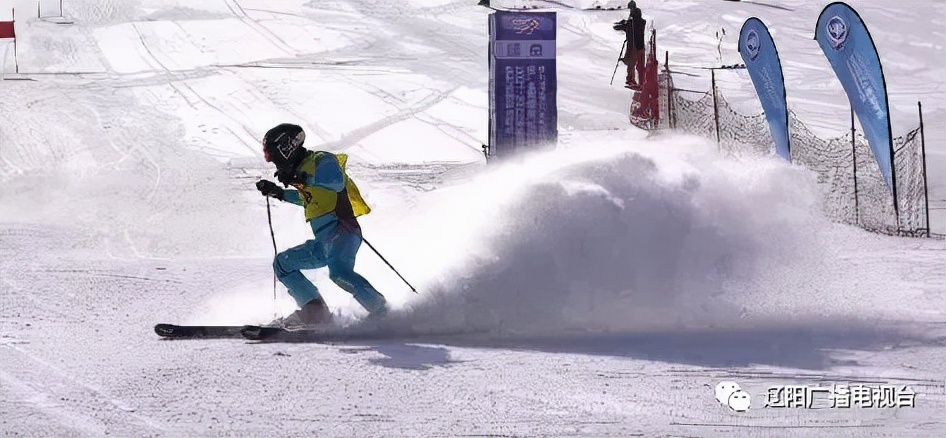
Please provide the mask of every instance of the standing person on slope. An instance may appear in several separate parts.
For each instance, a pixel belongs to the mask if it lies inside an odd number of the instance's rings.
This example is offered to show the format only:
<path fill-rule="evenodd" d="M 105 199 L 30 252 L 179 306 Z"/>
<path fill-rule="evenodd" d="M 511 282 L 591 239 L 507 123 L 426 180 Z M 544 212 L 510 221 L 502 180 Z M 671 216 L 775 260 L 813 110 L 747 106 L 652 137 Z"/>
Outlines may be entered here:
<path fill-rule="evenodd" d="M 643 77 L 643 55 L 645 48 L 644 36 L 645 32 L 646 20 L 642 18 L 642 12 L 637 6 L 635 1 L 630 1 L 627 6 L 630 12 L 628 18 L 615 23 L 613 29 L 625 32 L 625 41 L 626 49 L 620 60 L 627 65 L 627 70 L 625 87 L 636 91 L 641 89 L 641 84 Z"/>
<path fill-rule="evenodd" d="M 628 60 L 628 73 L 629 77 L 633 76 L 632 70 L 636 70 L 637 81 L 628 81 L 628 88 L 639 90 L 643 87 L 646 46 L 645 36 L 647 20 L 642 18 L 642 10 L 635 5 L 630 14 L 629 25 L 629 29 L 632 29 L 633 35 L 628 32 L 628 45 L 630 46 L 633 40 L 634 52 L 634 60 Z"/>
<path fill-rule="evenodd" d="M 266 161 L 274 164 L 278 170 L 275 175 L 284 187 L 293 186 L 296 190 L 285 190 L 269 180 L 259 180 L 255 186 L 264 195 L 304 207 L 306 220 L 310 225 L 315 238 L 276 255 L 273 265 L 276 276 L 301 308 L 281 321 L 282 325 L 311 325 L 331 323 L 333 316 L 315 285 L 304 276 L 301 270 L 327 267 L 332 281 L 348 292 L 374 317 L 386 313 L 388 308 L 385 298 L 364 278 L 354 271 L 355 258 L 362 241 L 360 227 L 355 217 L 370 212 L 353 182 L 345 174 L 344 167 L 347 157 L 323 151 L 309 151 L 303 147 L 305 134 L 301 126 L 283 123 L 269 130 L 262 141 Z"/>
<path fill-rule="evenodd" d="M 625 87 L 636 90 L 640 88 L 639 82 L 636 78 L 636 64 L 638 60 L 640 50 L 637 46 L 635 37 L 637 21 L 635 19 L 635 10 L 639 14 L 639 10 L 636 5 L 636 2 L 630 1 L 627 6 L 630 11 L 629 17 L 625 22 L 623 29 L 625 33 L 626 48 L 625 55 L 622 61 L 626 64 L 627 68 L 626 82 Z"/>

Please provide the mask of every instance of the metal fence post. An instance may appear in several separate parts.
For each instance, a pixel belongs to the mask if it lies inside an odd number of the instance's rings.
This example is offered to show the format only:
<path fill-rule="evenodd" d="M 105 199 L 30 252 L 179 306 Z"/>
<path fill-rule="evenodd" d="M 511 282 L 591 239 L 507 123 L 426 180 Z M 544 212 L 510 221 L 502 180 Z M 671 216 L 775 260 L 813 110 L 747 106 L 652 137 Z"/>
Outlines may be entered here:
<path fill-rule="evenodd" d="M 721 148 L 720 144 L 721 142 L 720 131 L 719 112 L 717 99 L 717 91 L 715 77 L 715 69 L 711 69 L 711 80 L 713 101 L 714 117 L 716 136 L 716 140 L 718 144 L 719 148 Z"/>
<path fill-rule="evenodd" d="M 920 140 L 921 149 L 922 169 L 924 196 L 925 226 L 926 224 L 926 237 L 931 237 L 931 228 L 929 210 L 928 190 L 927 173 L 927 168 L 925 148 L 925 139 L 922 103 L 918 101 Z"/>
<path fill-rule="evenodd" d="M 851 109 L 851 134 L 852 138 L 851 142 L 852 146 L 853 177 L 855 221 L 855 225 L 859 225 L 859 203 L 858 194 L 857 171 L 856 144 L 856 140 L 855 117 L 853 109 Z"/>

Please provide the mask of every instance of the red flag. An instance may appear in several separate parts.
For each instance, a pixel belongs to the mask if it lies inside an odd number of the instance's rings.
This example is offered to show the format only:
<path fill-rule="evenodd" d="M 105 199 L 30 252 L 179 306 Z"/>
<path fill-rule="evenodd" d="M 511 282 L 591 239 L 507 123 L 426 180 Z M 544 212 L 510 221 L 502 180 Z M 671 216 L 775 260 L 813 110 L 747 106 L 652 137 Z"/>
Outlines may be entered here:
<path fill-rule="evenodd" d="M 656 56 L 655 39 L 655 32 L 652 32 L 649 44 L 649 48 L 641 76 L 641 87 L 640 91 L 636 92 L 632 99 L 630 115 L 630 122 L 640 128 L 648 130 L 656 129 L 658 125 L 659 115 L 659 91 L 658 68 Z"/>
<path fill-rule="evenodd" d="M 0 39 L 11 38 L 15 38 L 15 30 L 13 21 L 0 21 Z"/>

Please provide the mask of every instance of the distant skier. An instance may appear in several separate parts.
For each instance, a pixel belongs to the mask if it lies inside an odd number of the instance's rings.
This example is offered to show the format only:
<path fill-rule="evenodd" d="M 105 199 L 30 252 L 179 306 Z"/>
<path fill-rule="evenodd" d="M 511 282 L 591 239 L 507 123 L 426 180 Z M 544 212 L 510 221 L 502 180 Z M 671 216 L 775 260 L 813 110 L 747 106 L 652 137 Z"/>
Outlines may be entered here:
<path fill-rule="evenodd" d="M 625 37 L 626 49 L 621 61 L 626 64 L 627 68 L 626 82 L 625 87 L 635 90 L 640 90 L 640 80 L 643 76 L 642 72 L 643 70 L 640 60 L 645 48 L 645 34 L 646 20 L 642 18 L 642 12 L 637 6 L 635 1 L 630 1 L 627 7 L 630 12 L 628 18 L 615 23 L 613 27 L 616 30 L 625 32 Z"/>
<path fill-rule="evenodd" d="M 370 209 L 361 197 L 357 188 L 343 170 L 348 156 L 321 151 L 309 151 L 303 147 L 305 131 L 298 125 L 283 123 L 269 130 L 262 140 L 265 159 L 277 167 L 276 177 L 285 187 L 292 186 L 296 190 L 285 190 L 273 182 L 264 179 L 257 182 L 256 187 L 264 195 L 305 207 L 305 218 L 313 232 L 315 238 L 277 254 L 273 264 L 276 276 L 301 308 L 287 317 L 273 322 L 283 325 L 314 325 L 332 322 L 333 316 L 315 285 L 302 274 L 301 270 L 327 267 L 332 281 L 351 294 L 373 317 L 384 314 L 388 309 L 385 298 L 364 278 L 354 271 L 355 258 L 362 241 L 360 227 L 355 216 L 368 213 Z"/>
<path fill-rule="evenodd" d="M 627 87 L 636 90 L 640 89 L 643 78 L 643 64 L 642 60 L 645 48 L 645 34 L 646 20 L 642 18 L 642 12 L 632 0 L 628 6 L 631 10 L 626 32 L 628 49 L 625 59 L 625 63 L 627 66 Z"/>

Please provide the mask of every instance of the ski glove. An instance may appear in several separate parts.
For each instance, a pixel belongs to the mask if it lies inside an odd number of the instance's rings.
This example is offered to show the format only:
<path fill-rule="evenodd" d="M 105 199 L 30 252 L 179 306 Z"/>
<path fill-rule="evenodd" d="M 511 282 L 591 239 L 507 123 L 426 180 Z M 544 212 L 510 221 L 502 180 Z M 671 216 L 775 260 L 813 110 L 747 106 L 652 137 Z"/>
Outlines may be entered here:
<path fill-rule="evenodd" d="M 276 184 L 270 181 L 266 180 L 261 180 L 256 183 L 256 187 L 264 196 L 268 196 L 273 197 L 280 200 L 284 200 L 285 194 L 285 190 L 281 188 Z"/>
<path fill-rule="evenodd" d="M 304 184 L 308 178 L 308 174 L 304 172 L 291 170 L 277 170 L 274 175 L 285 187 L 295 184 Z"/>

